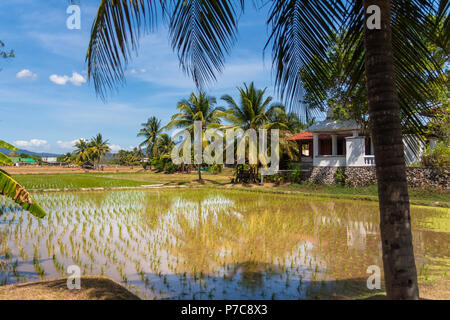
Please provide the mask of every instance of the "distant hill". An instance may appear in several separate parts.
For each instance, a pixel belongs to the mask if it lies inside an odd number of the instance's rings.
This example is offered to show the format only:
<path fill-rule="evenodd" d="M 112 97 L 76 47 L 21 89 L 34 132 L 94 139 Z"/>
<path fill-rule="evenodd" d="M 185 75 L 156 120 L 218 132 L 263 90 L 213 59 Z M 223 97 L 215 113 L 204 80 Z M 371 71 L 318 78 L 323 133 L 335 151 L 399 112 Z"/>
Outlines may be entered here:
<path fill-rule="evenodd" d="M 3 148 L 0 147 L 0 152 L 5 154 L 8 155 L 13 152 L 17 153 L 18 154 L 26 154 L 31 156 L 50 157 L 56 157 L 60 156 L 60 154 L 48 153 L 41 153 L 33 152 L 26 150 L 20 149 L 17 151 L 13 151 Z"/>

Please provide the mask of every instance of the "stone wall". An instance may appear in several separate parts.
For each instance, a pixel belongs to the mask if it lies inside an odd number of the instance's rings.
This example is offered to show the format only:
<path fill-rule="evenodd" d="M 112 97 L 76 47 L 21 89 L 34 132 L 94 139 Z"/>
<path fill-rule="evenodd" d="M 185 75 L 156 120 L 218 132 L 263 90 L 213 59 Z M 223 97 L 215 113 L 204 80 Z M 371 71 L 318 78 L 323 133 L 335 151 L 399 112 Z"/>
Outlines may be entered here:
<path fill-rule="evenodd" d="M 429 167 L 407 167 L 407 177 L 409 185 L 415 187 L 433 187 L 448 190 L 450 189 L 450 168 L 446 168 L 441 171 L 435 168 Z"/>
<path fill-rule="evenodd" d="M 346 179 L 345 184 L 353 187 L 358 186 L 365 186 L 377 183 L 376 182 L 376 171 L 375 167 L 349 167 L 345 168 L 344 167 Z"/>
<path fill-rule="evenodd" d="M 337 183 L 336 174 L 339 168 L 337 167 L 313 167 L 310 176 L 308 180 L 315 183 L 320 184 L 335 184 Z M 345 167 L 340 168 L 344 170 L 345 170 Z"/>
<path fill-rule="evenodd" d="M 336 175 L 339 169 L 341 169 L 345 176 L 345 184 L 349 186 L 365 186 L 377 183 L 376 182 L 376 172 L 375 167 L 314 167 L 309 178 L 310 183 L 311 182 L 322 184 L 334 184 L 338 183 Z M 412 187 L 431 188 L 437 188 L 446 190 L 450 189 L 450 168 L 447 168 L 442 171 L 436 168 L 428 167 L 407 167 L 407 175 L 408 185 Z"/>

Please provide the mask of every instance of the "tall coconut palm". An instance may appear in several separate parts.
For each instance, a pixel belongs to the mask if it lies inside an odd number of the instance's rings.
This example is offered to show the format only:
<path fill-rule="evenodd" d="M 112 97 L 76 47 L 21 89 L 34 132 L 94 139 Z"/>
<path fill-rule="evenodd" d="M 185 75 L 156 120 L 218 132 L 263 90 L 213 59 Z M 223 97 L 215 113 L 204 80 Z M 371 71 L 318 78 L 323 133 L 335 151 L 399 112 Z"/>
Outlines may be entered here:
<path fill-rule="evenodd" d="M 286 112 L 286 107 L 281 104 L 273 104 L 267 112 L 268 122 L 266 126 L 267 129 L 278 129 L 280 134 L 280 143 L 281 159 L 288 159 L 291 161 L 296 159 L 296 155 L 299 151 L 297 141 L 287 140 L 288 137 L 303 130 L 307 127 L 304 123 L 302 123 L 299 117 L 296 113 L 290 112 Z"/>
<path fill-rule="evenodd" d="M 244 87 L 238 87 L 240 103 L 239 104 L 229 95 L 225 95 L 220 98 L 229 104 L 229 114 L 226 119 L 232 124 L 226 127 L 236 128 L 240 128 L 244 130 L 261 128 L 266 124 L 268 120 L 266 112 L 269 108 L 269 105 L 273 99 L 272 96 L 264 97 L 266 89 L 261 90 L 255 88 L 253 81 L 249 86 L 244 82 Z"/>
<path fill-rule="evenodd" d="M 142 128 L 139 132 L 137 136 L 139 137 L 143 137 L 146 139 L 138 147 L 146 147 L 147 156 L 152 157 L 156 156 L 157 151 L 156 146 L 156 142 L 159 136 L 162 131 L 161 122 L 160 120 L 153 116 L 153 117 L 149 118 L 147 122 L 142 124 Z"/>
<path fill-rule="evenodd" d="M 85 139 L 81 139 L 74 143 L 75 151 L 74 149 L 73 153 L 77 162 L 82 163 L 88 162 L 92 159 L 91 154 L 88 143 Z"/>
<path fill-rule="evenodd" d="M 108 139 L 104 141 L 102 136 L 99 132 L 97 136 L 92 138 L 88 144 L 88 149 L 92 157 L 92 159 L 97 161 L 97 170 L 99 170 L 101 157 L 107 153 L 111 150 L 108 143 Z"/>
<path fill-rule="evenodd" d="M 161 133 L 159 137 L 156 144 L 157 146 L 158 153 L 162 155 L 170 154 L 172 150 L 175 145 L 174 143 L 168 134 L 164 133 Z"/>
<path fill-rule="evenodd" d="M 288 130 L 288 122 L 282 122 L 288 118 L 282 105 L 277 103 L 271 104 L 273 98 L 270 96 L 265 96 L 266 89 L 257 89 L 252 81 L 249 86 L 245 82 L 243 87 L 238 87 L 239 95 L 239 104 L 229 95 L 222 96 L 222 100 L 228 103 L 229 108 L 227 111 L 227 121 L 231 124 L 222 127 L 226 129 L 241 129 L 245 131 L 249 129 L 282 129 L 282 138 L 284 137 L 283 133 Z M 287 144 L 293 146 L 294 144 L 283 139 L 281 139 L 282 144 L 281 147 L 282 151 Z M 269 117 L 269 111 L 272 117 Z M 279 118 L 283 116 L 283 120 Z"/>
<path fill-rule="evenodd" d="M 0 194 L 8 197 L 14 200 L 18 204 L 35 216 L 41 218 L 46 215 L 45 211 L 36 203 L 27 190 L 16 181 L 4 170 L 0 169 Z M 13 165 L 12 161 L 9 157 L 4 154 L 0 152 L 0 165 Z M 19 150 L 10 144 L 0 139 L 0 148 L 4 148 L 8 150 L 17 151 Z"/>
<path fill-rule="evenodd" d="M 328 41 L 337 31 L 335 27 L 345 25 L 349 32 L 348 41 L 356 41 L 358 45 L 352 60 L 359 65 L 358 72 L 352 75 L 355 79 L 365 74 L 367 79 L 369 110 L 375 150 L 379 194 L 383 259 L 387 294 L 389 298 L 404 299 L 415 299 L 419 297 L 411 233 L 408 193 L 406 181 L 401 126 L 400 110 L 407 115 L 414 128 L 420 128 L 420 118 L 416 114 L 417 106 L 408 105 L 403 97 L 414 96 L 419 103 L 426 100 L 421 98 L 427 95 L 427 86 L 423 77 L 414 77 L 416 70 L 431 70 L 432 62 L 423 63 L 429 56 L 420 36 L 428 34 L 427 13 L 435 14 L 439 20 L 448 20 L 449 0 L 310 0 L 273 0 L 264 2 L 270 5 L 268 24 L 272 31 L 268 42 L 273 48 L 273 63 L 276 74 L 276 86 L 283 97 L 292 102 L 299 101 L 303 93 L 299 72 L 303 65 L 308 65 L 315 56 L 325 60 Z M 182 69 L 192 77 L 199 88 L 215 78 L 216 73 L 222 71 L 225 57 L 229 52 L 236 38 L 238 27 L 237 21 L 244 8 L 244 0 L 206 1 L 202 0 L 154 1 L 105 1 L 101 2 L 92 30 L 90 43 L 87 55 L 89 78 L 93 80 L 97 92 L 104 98 L 108 89 L 113 89 L 124 80 L 124 67 L 134 51 L 138 49 L 139 30 L 150 30 L 156 25 L 159 13 L 163 12 L 168 23 L 172 45 L 180 58 Z M 381 29 L 368 29 L 366 22 L 376 17 L 371 6 L 381 9 Z M 407 79 L 395 78 L 394 65 L 398 69 L 409 69 L 411 77 Z M 322 66 L 316 76 L 319 82 L 326 69 Z M 426 104 L 421 104 L 425 110 Z"/>
<path fill-rule="evenodd" d="M 201 122 L 202 130 L 202 142 L 203 146 L 208 143 L 205 138 L 205 130 L 212 128 L 220 128 L 221 118 L 224 118 L 227 114 L 224 108 L 220 107 L 215 107 L 216 99 L 208 96 L 201 91 L 198 95 L 191 93 L 190 97 L 179 102 L 178 103 L 177 108 L 179 112 L 172 116 L 171 122 L 165 127 L 166 129 L 181 128 L 188 130 L 192 135 L 194 132 L 194 125 L 196 121 Z M 201 172 L 201 164 L 197 164 L 199 181 L 202 181 Z"/>

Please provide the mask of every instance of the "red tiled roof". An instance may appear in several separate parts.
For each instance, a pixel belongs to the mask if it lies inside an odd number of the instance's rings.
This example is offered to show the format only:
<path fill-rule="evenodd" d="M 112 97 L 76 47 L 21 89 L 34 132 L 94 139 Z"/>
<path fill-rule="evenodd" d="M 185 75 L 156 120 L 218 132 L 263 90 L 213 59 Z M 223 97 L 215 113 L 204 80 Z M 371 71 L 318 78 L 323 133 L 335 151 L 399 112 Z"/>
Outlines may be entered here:
<path fill-rule="evenodd" d="M 311 132 L 307 132 L 305 131 L 293 135 L 285 139 L 291 141 L 296 141 L 313 140 L 313 135 Z M 319 137 L 319 139 L 327 139 L 331 138 L 331 136 L 326 134 L 320 134 Z"/>

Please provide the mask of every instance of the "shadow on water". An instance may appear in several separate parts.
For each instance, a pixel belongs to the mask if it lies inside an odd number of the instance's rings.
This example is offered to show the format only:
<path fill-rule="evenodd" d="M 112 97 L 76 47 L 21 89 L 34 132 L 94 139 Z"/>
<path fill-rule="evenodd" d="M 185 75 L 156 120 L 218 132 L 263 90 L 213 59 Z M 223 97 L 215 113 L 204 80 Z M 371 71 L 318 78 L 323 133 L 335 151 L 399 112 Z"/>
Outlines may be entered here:
<path fill-rule="evenodd" d="M 248 299 L 275 300 L 281 299 L 286 300 L 303 300 L 307 299 L 328 300 L 357 299 L 386 299 L 384 288 L 371 290 L 367 288 L 367 278 L 334 280 L 304 280 L 296 278 L 291 279 L 275 271 L 276 265 L 256 265 L 252 262 L 226 266 L 230 271 L 225 278 L 207 274 L 196 275 L 176 274 L 161 275 L 150 273 L 144 275 L 148 280 L 144 288 L 151 293 L 140 297 L 146 299 L 177 300 L 244 300 Z M 130 288 L 140 285 L 141 280 L 137 279 L 125 283 Z M 142 277 L 142 274 L 133 274 L 132 278 Z M 156 288 L 164 288 L 161 292 Z"/>

